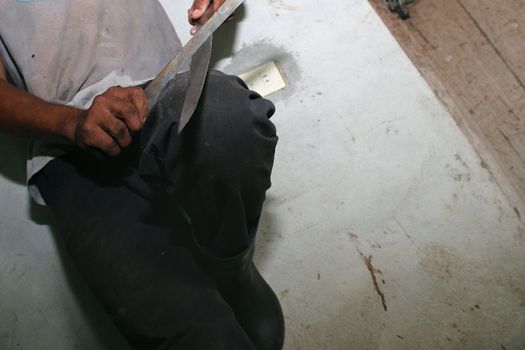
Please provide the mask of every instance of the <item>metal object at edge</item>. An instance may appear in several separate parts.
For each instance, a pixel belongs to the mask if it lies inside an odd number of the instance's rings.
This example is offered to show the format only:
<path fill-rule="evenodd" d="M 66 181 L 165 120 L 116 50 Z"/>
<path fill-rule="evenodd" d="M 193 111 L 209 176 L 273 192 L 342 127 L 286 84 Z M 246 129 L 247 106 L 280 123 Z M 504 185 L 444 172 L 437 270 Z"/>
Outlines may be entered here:
<path fill-rule="evenodd" d="M 408 19 L 410 16 L 408 10 L 407 5 L 412 3 L 416 1 L 414 0 L 384 0 L 385 4 L 387 5 L 391 12 L 395 12 L 399 14 L 400 18 L 404 20 Z"/>

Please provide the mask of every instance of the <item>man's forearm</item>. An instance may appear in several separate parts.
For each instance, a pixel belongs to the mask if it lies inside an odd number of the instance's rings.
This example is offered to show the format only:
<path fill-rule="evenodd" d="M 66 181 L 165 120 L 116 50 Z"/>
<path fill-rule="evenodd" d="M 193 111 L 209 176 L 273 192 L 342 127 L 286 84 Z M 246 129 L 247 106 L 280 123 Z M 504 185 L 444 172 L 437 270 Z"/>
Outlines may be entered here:
<path fill-rule="evenodd" d="M 0 77 L 0 129 L 4 130 L 12 134 L 37 139 L 69 143 L 73 142 L 75 121 L 83 111 L 72 107 L 56 104 L 48 103 L 17 88 L 8 83 L 3 77 Z"/>
<path fill-rule="evenodd" d="M 87 151 L 101 151 L 111 156 L 119 155 L 121 149 L 130 145 L 132 141 L 131 134 L 141 130 L 148 109 L 146 96 L 143 90 L 137 87 L 113 87 L 94 98 L 93 103 L 87 111 L 63 105 L 50 103 L 29 94 L 15 87 L 8 83 L 5 68 L 0 57 L 0 129 L 15 135 L 57 142 L 73 144 Z"/>

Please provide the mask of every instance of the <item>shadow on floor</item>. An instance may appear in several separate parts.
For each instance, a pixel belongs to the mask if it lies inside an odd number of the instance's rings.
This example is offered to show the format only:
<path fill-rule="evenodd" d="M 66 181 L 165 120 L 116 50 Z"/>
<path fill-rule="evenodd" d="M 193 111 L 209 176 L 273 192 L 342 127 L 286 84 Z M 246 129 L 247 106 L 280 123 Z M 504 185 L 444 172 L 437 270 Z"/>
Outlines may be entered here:
<path fill-rule="evenodd" d="M 26 159 L 29 151 L 30 143 L 28 140 L 22 138 L 10 136 L 0 132 L 0 148 L 2 151 L 0 154 L 0 176 L 17 185 L 25 186 L 26 182 Z M 33 201 L 30 201 L 28 214 L 30 219 L 37 224 L 42 225 L 49 225 L 52 221 L 49 211 L 44 207 L 40 206 Z"/>
<path fill-rule="evenodd" d="M 7 179 L 17 184 L 25 184 L 26 178 L 26 173 L 25 160 L 28 152 L 29 142 L 21 138 L 14 137 L 1 133 L 0 134 L 0 149 L 2 150 L 0 153 L 0 175 L 4 176 Z"/>

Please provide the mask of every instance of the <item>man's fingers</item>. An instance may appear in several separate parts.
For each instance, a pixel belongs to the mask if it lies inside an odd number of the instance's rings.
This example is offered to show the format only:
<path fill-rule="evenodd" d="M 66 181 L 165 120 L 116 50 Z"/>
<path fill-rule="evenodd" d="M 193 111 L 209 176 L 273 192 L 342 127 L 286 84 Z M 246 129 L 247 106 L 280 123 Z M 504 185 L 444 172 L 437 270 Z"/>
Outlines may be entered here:
<path fill-rule="evenodd" d="M 225 0 L 217 0 L 213 1 L 207 0 L 195 0 L 192 6 L 188 11 L 188 19 L 189 23 L 193 26 L 190 31 L 193 36 L 197 31 L 199 27 L 203 25 L 212 17 L 214 13 L 218 11 L 220 7 L 224 4 Z M 231 15 L 225 22 L 232 20 L 235 15 Z"/>
<path fill-rule="evenodd" d="M 215 0 L 213 3 L 213 8 L 214 12 L 219 11 L 217 10 L 221 7 L 225 0 Z"/>
<path fill-rule="evenodd" d="M 91 150 L 95 153 L 101 151 L 111 156 L 119 155 L 121 149 L 128 146 L 133 142 L 131 133 L 140 131 L 143 126 L 144 119 L 147 113 L 147 99 L 144 92 L 141 88 L 132 87 L 128 88 L 114 87 L 107 90 L 104 94 L 96 96 L 90 108 L 82 116 L 75 130 L 75 141 L 82 149 Z"/>
<path fill-rule="evenodd" d="M 192 5 L 188 11 L 188 20 L 190 24 L 194 25 L 198 23 L 202 25 L 222 6 L 225 0 L 214 0 L 213 2 L 209 0 L 195 0 Z"/>
<path fill-rule="evenodd" d="M 193 26 L 190 31 L 191 35 L 194 35 L 202 25 L 203 25 L 212 17 L 214 13 L 213 6 L 209 6 L 205 11 L 198 19 L 193 22 Z"/>
<path fill-rule="evenodd" d="M 193 6 L 189 9 L 188 10 L 188 22 L 193 25 L 196 22 L 193 19 L 192 15 L 193 11 Z"/>
<path fill-rule="evenodd" d="M 212 17 L 215 11 L 214 11 L 212 7 L 209 7 L 202 15 L 199 19 L 199 24 L 203 25 L 205 23 Z"/>
<path fill-rule="evenodd" d="M 99 126 L 104 131 L 117 143 L 120 148 L 124 148 L 128 146 L 132 143 L 132 138 L 128 128 L 126 124 L 122 121 L 116 118 L 108 111 L 107 115 L 105 115 L 103 120 Z"/>
<path fill-rule="evenodd" d="M 108 90 L 105 94 L 107 96 L 119 98 L 119 99 L 128 101 L 133 103 L 139 113 L 140 120 L 143 122 L 146 116 L 148 109 L 148 103 L 146 95 L 143 89 L 136 87 L 129 87 L 125 88 L 117 87 L 113 87 Z"/>
<path fill-rule="evenodd" d="M 200 12 L 195 12 L 195 9 L 193 4 L 192 6 L 189 10 L 188 8 L 188 22 L 192 25 L 196 24 L 197 20 L 200 18 Z M 198 14 L 199 14 L 199 16 L 194 16 Z"/>
<path fill-rule="evenodd" d="M 140 117 L 142 123 L 143 123 L 147 115 L 148 111 L 148 101 L 145 92 L 142 88 L 132 88 L 130 91 L 131 101 L 133 102 L 139 113 L 139 117 Z"/>
<path fill-rule="evenodd" d="M 120 153 L 121 149 L 117 143 L 107 132 L 100 128 L 96 128 L 98 129 L 93 130 L 93 136 L 91 139 L 91 141 L 86 143 L 87 148 L 101 151 L 110 156 L 116 156 Z"/>
<path fill-rule="evenodd" d="M 114 91 L 115 95 L 114 96 L 119 98 L 125 100 L 132 102 L 140 113 L 143 118 L 145 117 L 148 110 L 148 100 L 144 91 L 144 90 L 138 87 L 129 87 L 125 88 L 118 88 Z M 112 91 L 110 89 L 108 92 Z"/>
<path fill-rule="evenodd" d="M 128 128 L 133 132 L 137 132 L 141 130 L 143 125 L 143 117 L 141 113 L 137 108 L 134 103 L 129 101 L 114 97 L 107 97 L 109 101 L 108 102 L 107 108 L 114 118 L 117 118 L 123 121 Z"/>
<path fill-rule="evenodd" d="M 188 14 L 188 17 L 190 24 L 193 24 L 199 20 L 205 12 L 207 8 L 208 8 L 210 4 L 210 0 L 195 0 Z"/>

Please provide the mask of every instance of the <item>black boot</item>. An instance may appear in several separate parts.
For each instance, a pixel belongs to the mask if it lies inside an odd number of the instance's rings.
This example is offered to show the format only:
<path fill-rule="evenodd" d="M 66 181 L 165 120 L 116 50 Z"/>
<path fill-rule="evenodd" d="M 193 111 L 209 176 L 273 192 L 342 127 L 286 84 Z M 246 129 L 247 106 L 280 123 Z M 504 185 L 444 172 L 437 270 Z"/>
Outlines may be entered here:
<path fill-rule="evenodd" d="M 252 260 L 254 253 L 254 243 L 247 250 L 235 257 L 224 259 L 210 258 L 208 266 L 217 282 L 218 287 L 223 297 L 233 310 L 237 319 L 258 350 L 279 350 L 283 348 L 285 330 L 283 313 L 278 298 L 257 270 Z"/>

